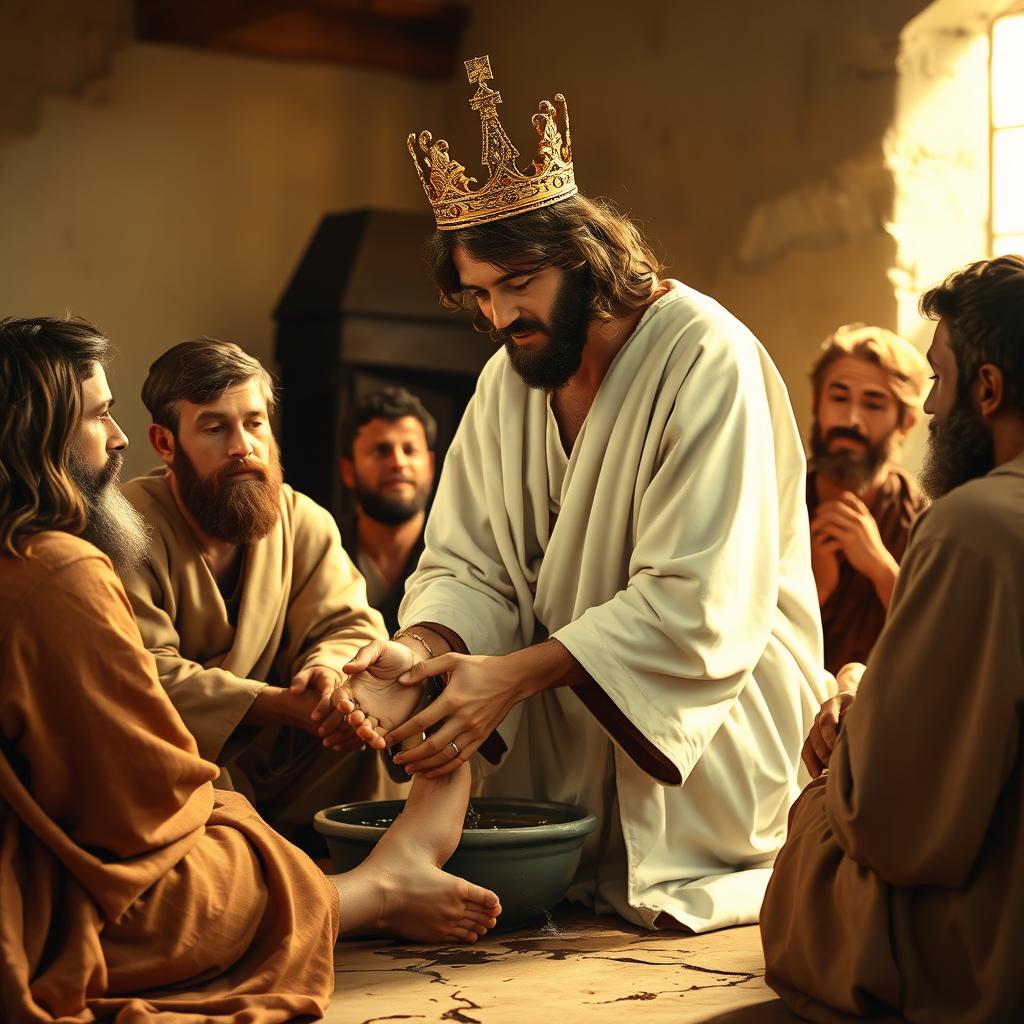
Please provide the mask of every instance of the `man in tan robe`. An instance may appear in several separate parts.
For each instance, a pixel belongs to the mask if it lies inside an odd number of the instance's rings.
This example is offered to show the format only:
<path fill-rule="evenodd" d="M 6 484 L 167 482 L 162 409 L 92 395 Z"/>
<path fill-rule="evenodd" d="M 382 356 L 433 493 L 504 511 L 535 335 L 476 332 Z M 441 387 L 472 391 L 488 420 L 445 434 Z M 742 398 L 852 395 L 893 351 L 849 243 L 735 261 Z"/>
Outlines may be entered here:
<path fill-rule="evenodd" d="M 1024 259 L 1009 256 L 974 264 L 924 295 L 921 309 L 939 323 L 928 355 L 935 381 L 924 410 L 933 416 L 929 454 L 921 482 L 936 501 L 914 526 L 886 624 L 859 683 L 824 705 L 808 739 L 805 760 L 816 771 L 829 770 L 809 785 L 792 809 L 788 842 L 779 856 L 760 917 L 768 981 L 794 1010 L 813 1021 L 902 1020 L 936 1023 L 1024 1020 L 1024 978 L 1019 965 L 1024 936 L 1024 759 L 1020 744 L 1020 709 L 1024 704 Z"/>
<path fill-rule="evenodd" d="M 90 324 L 42 319 L 0 322 L 0 784 L 0 1020 L 13 1024 L 115 1018 L 121 1024 L 216 1021 L 261 1024 L 323 1015 L 333 986 L 333 946 L 341 921 L 344 934 L 383 929 L 421 941 L 470 941 L 487 930 L 500 908 L 493 895 L 439 870 L 459 837 L 469 779 L 440 790 L 413 789 L 409 808 L 360 868 L 330 878 L 262 821 L 242 795 L 213 789 L 216 766 L 202 758 L 160 684 L 108 555 L 123 569 L 146 553 L 146 526 L 116 489 L 125 438 L 109 413 L 112 401 L 102 364 L 108 343 Z"/>
<path fill-rule="evenodd" d="M 218 785 L 244 792 L 273 826 L 311 852 L 323 852 L 323 841 L 311 830 L 314 813 L 328 805 L 371 797 L 379 779 L 376 753 L 362 750 L 328 702 L 342 666 L 362 644 L 385 635 L 380 615 L 368 605 L 364 581 L 341 546 L 338 529 L 327 511 L 282 483 L 278 449 L 268 421 L 274 397 L 269 377 L 259 362 L 233 344 L 208 339 L 176 345 L 153 364 L 142 394 L 153 419 L 149 440 L 166 466 L 124 485 L 124 494 L 151 525 L 154 537 L 147 561 L 123 577 L 146 646 L 155 656 L 161 681 L 197 742 L 200 755 L 222 766 Z"/>
<path fill-rule="evenodd" d="M 920 413 L 928 369 L 924 358 L 909 342 L 882 328 L 856 324 L 839 327 L 823 344 L 811 372 L 813 391 L 812 466 L 807 475 L 806 497 L 811 527 L 811 554 L 822 619 L 826 668 L 834 675 L 848 662 L 864 662 L 881 630 L 913 520 L 928 503 L 914 480 L 892 462 Z"/>

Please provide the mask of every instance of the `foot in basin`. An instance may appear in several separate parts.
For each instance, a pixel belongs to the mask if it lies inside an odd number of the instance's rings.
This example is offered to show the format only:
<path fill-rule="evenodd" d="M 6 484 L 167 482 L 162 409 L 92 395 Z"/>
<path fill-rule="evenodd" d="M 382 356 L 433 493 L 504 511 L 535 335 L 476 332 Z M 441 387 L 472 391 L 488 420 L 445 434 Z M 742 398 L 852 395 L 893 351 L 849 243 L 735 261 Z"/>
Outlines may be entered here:
<path fill-rule="evenodd" d="M 372 932 L 396 935 L 418 942 L 474 942 L 495 925 L 502 908 L 496 893 L 441 870 L 459 842 L 470 789 L 470 769 L 463 764 L 458 771 L 438 779 L 417 778 L 413 783 L 404 809 L 363 863 L 351 871 L 331 877 L 341 897 L 342 936 Z"/>

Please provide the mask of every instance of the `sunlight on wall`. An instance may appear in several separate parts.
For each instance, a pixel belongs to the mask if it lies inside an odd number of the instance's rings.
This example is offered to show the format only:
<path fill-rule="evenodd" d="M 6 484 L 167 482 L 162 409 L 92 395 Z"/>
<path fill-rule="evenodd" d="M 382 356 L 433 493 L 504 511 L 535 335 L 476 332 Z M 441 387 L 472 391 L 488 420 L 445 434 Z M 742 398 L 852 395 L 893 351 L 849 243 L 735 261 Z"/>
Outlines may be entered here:
<path fill-rule="evenodd" d="M 897 298 L 897 331 L 925 352 L 930 343 L 935 325 L 921 318 L 917 307 L 921 293 L 961 266 L 990 255 L 990 138 L 989 119 L 990 31 L 993 20 L 1007 9 L 1007 0 L 937 0 L 905 27 L 901 39 L 900 72 L 896 118 L 886 141 L 887 157 L 896 181 L 892 232 L 898 243 L 896 262 L 889 274 Z M 913 429 L 904 452 L 904 464 L 913 471 L 919 467 L 927 436 L 924 422 Z"/>
<path fill-rule="evenodd" d="M 1024 11 L 998 18 L 992 26 L 991 88 L 992 132 L 992 254 L 1024 252 L 1024 107 Z"/>

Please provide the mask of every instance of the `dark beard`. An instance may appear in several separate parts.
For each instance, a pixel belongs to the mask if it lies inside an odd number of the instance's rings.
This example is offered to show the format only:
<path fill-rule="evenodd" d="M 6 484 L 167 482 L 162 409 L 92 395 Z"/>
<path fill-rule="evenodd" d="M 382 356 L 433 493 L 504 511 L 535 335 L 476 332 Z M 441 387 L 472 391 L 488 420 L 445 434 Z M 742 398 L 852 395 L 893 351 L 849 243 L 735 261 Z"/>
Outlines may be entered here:
<path fill-rule="evenodd" d="M 491 338 L 504 344 L 511 365 L 529 387 L 539 389 L 556 389 L 566 384 L 579 369 L 591 319 L 590 302 L 593 295 L 593 287 L 587 269 L 567 273 L 552 306 L 549 326 L 534 320 L 520 318 L 501 330 L 492 330 Z M 541 350 L 532 352 L 517 346 L 511 335 L 535 329 L 548 335 L 549 341 Z"/>
<path fill-rule="evenodd" d="M 176 448 L 171 466 L 182 502 L 194 518 L 202 531 L 210 537 L 235 544 L 251 544 L 265 537 L 276 525 L 279 515 L 279 501 L 282 473 L 279 450 L 274 440 L 267 466 L 254 458 L 234 459 L 209 476 L 200 477 L 190 458 L 179 443 Z M 233 481 L 233 475 L 251 470 L 262 475 L 262 479 Z"/>
<path fill-rule="evenodd" d="M 852 428 L 834 427 L 823 437 L 816 421 L 812 428 L 811 447 L 814 471 L 841 489 L 860 494 L 872 483 L 881 468 L 891 457 L 894 437 L 897 428 L 874 444 L 870 444 L 864 436 Z M 836 438 L 846 438 L 861 441 L 865 446 L 860 452 L 844 448 L 832 450 L 829 445 Z"/>
<path fill-rule="evenodd" d="M 357 478 L 353 493 L 357 503 L 365 515 L 385 526 L 396 527 L 404 524 L 424 510 L 429 496 L 429 489 L 425 490 L 418 489 L 415 495 L 409 500 L 391 497 L 364 486 Z"/>
<path fill-rule="evenodd" d="M 141 565 L 147 557 L 151 535 L 148 523 L 123 495 L 118 486 L 123 457 L 119 451 L 111 452 L 104 467 L 96 474 L 92 474 L 79 459 L 75 450 L 71 449 L 68 460 L 69 474 L 81 492 L 87 507 L 87 522 L 81 536 L 106 554 L 110 559 L 117 573 L 122 576 Z"/>
<path fill-rule="evenodd" d="M 921 488 L 933 501 L 964 483 L 987 474 L 995 467 L 995 459 L 993 441 L 980 416 L 971 406 L 966 396 L 960 395 L 949 413 L 940 420 L 934 417 L 929 425 L 929 440 L 920 477 Z"/>

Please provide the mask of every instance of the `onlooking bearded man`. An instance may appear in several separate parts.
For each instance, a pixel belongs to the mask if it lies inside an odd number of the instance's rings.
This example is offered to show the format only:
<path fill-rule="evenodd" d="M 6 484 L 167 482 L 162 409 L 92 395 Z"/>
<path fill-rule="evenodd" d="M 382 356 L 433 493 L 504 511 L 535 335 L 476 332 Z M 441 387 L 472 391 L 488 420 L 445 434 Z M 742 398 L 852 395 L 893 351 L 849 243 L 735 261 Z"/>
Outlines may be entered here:
<path fill-rule="evenodd" d="M 803 760 L 817 779 L 804 790 L 790 814 L 789 837 L 776 863 L 760 917 L 768 981 L 803 1019 L 833 1022 L 861 1019 L 952 1024 L 967 1021 L 1016 1021 L 1024 1018 L 1020 949 L 1024 938 L 1024 764 L 1020 725 L 1024 694 L 1024 258 L 1004 256 L 970 265 L 922 296 L 921 311 L 937 323 L 928 356 L 934 380 L 923 410 L 933 417 L 924 485 L 935 501 L 914 524 L 886 623 L 866 666 L 850 666 L 840 675 L 841 694 L 823 704 L 805 745 Z"/>
<path fill-rule="evenodd" d="M 369 603 L 383 615 L 389 634 L 398 630 L 397 615 L 407 579 L 415 568 L 423 549 L 422 534 L 434 477 L 436 422 L 419 399 L 403 388 L 390 387 L 365 395 L 354 403 L 345 415 L 340 432 L 339 475 L 354 500 L 354 511 L 340 523 L 343 546 L 365 578 Z"/>
<path fill-rule="evenodd" d="M 272 381 L 260 363 L 232 343 L 206 339 L 177 344 L 152 365 L 141 395 L 153 419 L 148 438 L 165 467 L 125 484 L 124 494 L 152 526 L 154 541 L 148 562 L 122 576 L 146 646 L 153 652 L 162 684 L 197 741 L 201 755 L 222 767 L 219 785 L 244 791 L 272 826 L 313 853 L 324 849 L 312 826 L 313 813 L 328 805 L 372 796 L 378 779 L 377 757 L 360 746 L 329 702 L 342 665 L 366 642 L 385 635 L 381 618 L 367 603 L 364 582 L 343 549 L 331 514 L 283 483 L 278 448 L 269 423 L 274 401 Z"/>
<path fill-rule="evenodd" d="M 807 502 L 811 525 L 812 562 L 823 624 L 826 667 L 834 674 L 846 663 L 864 661 L 882 628 L 911 525 L 927 502 L 914 481 L 891 462 L 921 410 L 928 364 L 912 345 L 886 329 L 855 324 L 839 328 L 824 344 L 811 372 L 813 390 L 812 467 L 807 476 Z"/>

